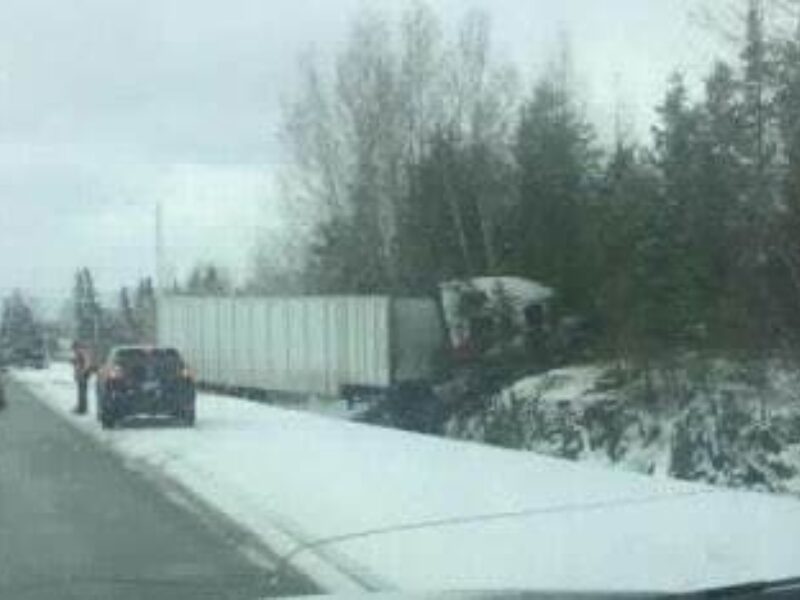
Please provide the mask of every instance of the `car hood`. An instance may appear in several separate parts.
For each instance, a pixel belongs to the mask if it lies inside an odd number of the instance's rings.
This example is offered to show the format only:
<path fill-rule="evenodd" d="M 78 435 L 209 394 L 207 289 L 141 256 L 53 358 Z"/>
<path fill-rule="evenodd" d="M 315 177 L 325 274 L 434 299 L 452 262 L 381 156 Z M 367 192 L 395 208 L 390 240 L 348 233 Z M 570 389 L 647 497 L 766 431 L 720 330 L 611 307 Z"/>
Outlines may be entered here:
<path fill-rule="evenodd" d="M 758 494 L 725 492 L 701 487 L 692 491 L 570 505 L 550 504 L 516 512 L 468 516 L 405 523 L 332 537 L 296 551 L 296 555 L 314 553 L 346 567 L 370 589 L 451 590 L 566 590 L 572 593 L 607 591 L 611 593 L 678 593 L 737 585 L 753 581 L 778 581 L 800 576 L 800 503 L 793 499 L 767 498 Z"/>

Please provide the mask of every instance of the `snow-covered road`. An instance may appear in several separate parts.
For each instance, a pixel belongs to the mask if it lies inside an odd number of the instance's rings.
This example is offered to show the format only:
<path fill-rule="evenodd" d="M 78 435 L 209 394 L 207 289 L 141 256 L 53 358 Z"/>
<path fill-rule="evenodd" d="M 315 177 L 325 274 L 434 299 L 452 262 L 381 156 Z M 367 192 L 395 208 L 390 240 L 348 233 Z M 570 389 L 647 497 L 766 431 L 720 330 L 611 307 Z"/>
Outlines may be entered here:
<path fill-rule="evenodd" d="M 132 462 L 174 480 L 258 536 L 326 589 L 342 591 L 364 588 L 419 590 L 488 590 L 492 589 L 677 591 L 800 575 L 800 501 L 731 491 L 598 469 L 524 453 L 388 430 L 245 402 L 225 396 L 200 394 L 197 429 L 145 428 L 102 431 L 94 419 L 70 414 L 74 393 L 69 367 L 55 364 L 49 371 L 16 371 L 12 376 L 75 425 Z"/>

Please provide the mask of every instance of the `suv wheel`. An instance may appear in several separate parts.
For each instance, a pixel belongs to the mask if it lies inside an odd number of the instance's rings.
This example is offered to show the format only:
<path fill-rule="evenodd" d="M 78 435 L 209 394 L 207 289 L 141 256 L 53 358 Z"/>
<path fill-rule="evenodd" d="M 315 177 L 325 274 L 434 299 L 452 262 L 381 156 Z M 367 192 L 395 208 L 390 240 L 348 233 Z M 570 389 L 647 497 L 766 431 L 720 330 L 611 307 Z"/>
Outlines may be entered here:
<path fill-rule="evenodd" d="M 115 417 L 109 408 L 105 404 L 105 402 L 100 402 L 98 408 L 98 419 L 103 429 L 110 429 L 114 427 L 116 423 Z"/>

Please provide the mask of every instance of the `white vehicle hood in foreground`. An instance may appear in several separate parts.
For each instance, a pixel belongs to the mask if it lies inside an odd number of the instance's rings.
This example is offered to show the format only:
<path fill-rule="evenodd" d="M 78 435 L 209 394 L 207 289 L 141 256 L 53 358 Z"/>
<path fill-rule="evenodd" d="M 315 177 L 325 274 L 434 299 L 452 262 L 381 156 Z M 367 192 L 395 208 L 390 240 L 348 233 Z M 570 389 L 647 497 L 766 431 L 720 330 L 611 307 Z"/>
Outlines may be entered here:
<path fill-rule="evenodd" d="M 379 565 L 383 572 L 397 573 L 398 578 L 407 577 L 404 585 L 419 590 L 446 584 L 462 589 L 532 589 L 587 591 L 691 591 L 747 582 L 790 578 L 800 573 L 800 503 L 793 500 L 772 500 L 750 494 L 719 495 L 712 491 L 571 505 L 552 504 L 516 514 L 460 519 L 434 525 L 401 527 L 385 531 L 348 536 L 330 542 L 324 547 L 365 565 Z"/>

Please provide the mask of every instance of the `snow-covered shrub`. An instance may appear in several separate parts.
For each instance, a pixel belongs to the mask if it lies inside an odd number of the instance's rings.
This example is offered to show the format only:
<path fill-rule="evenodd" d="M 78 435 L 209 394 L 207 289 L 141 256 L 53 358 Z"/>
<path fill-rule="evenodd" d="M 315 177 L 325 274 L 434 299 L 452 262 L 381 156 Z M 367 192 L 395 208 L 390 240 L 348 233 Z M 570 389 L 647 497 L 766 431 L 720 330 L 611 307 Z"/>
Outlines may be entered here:
<path fill-rule="evenodd" d="M 800 488 L 800 407 L 793 398 L 794 390 L 783 370 L 766 370 L 770 382 L 785 382 L 763 389 L 751 377 L 753 370 L 727 361 L 708 361 L 689 369 L 687 363 L 669 368 L 667 373 L 655 370 L 648 373 L 587 368 L 560 369 L 544 375 L 526 378 L 503 390 L 474 401 L 472 410 L 462 415 L 452 415 L 445 426 L 445 435 L 570 459 L 595 461 L 638 472 L 663 475 L 727 486 L 772 491 Z M 763 418 L 764 397 L 772 410 Z"/>
<path fill-rule="evenodd" d="M 797 468 L 780 458 L 788 443 L 781 434 L 781 424 L 779 420 L 769 419 L 765 421 L 761 420 L 759 407 L 739 397 L 725 393 L 723 402 L 714 397 L 701 397 L 675 421 L 675 434 L 672 441 L 671 474 L 678 478 L 703 481 L 735 487 L 780 491 L 784 490 L 784 481 L 797 475 Z"/>

